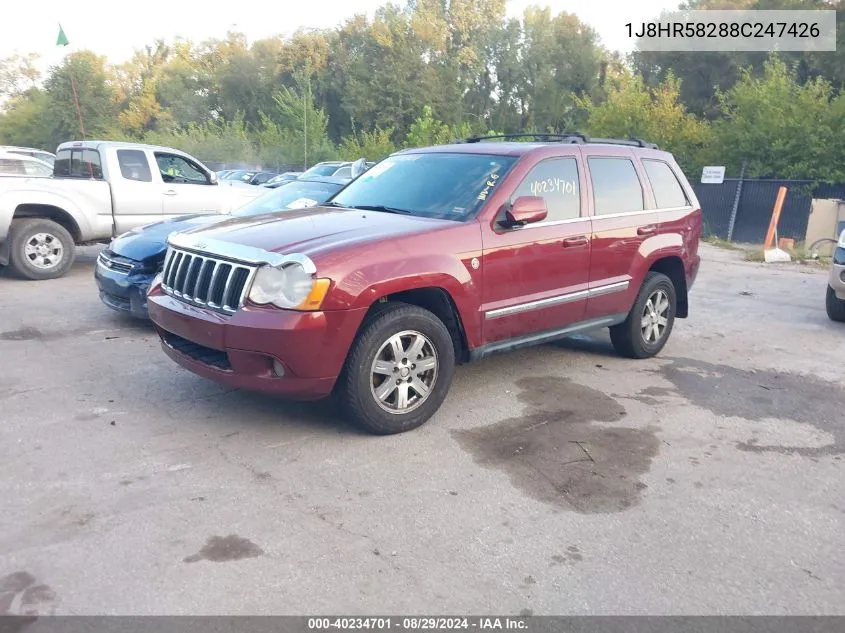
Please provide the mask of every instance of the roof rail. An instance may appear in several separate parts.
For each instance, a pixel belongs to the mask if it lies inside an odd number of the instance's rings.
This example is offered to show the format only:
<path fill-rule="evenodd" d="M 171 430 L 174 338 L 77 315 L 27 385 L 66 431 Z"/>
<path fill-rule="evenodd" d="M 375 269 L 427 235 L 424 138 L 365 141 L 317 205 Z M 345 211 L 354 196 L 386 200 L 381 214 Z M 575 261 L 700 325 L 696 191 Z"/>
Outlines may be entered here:
<path fill-rule="evenodd" d="M 484 140 L 500 139 L 505 140 L 528 138 L 549 142 L 573 143 L 578 144 L 588 144 L 592 143 L 622 145 L 654 149 L 658 149 L 657 145 L 633 136 L 625 139 L 590 137 L 580 132 L 564 132 L 562 133 L 520 133 L 469 137 L 456 142 L 461 143 L 477 143 Z"/>

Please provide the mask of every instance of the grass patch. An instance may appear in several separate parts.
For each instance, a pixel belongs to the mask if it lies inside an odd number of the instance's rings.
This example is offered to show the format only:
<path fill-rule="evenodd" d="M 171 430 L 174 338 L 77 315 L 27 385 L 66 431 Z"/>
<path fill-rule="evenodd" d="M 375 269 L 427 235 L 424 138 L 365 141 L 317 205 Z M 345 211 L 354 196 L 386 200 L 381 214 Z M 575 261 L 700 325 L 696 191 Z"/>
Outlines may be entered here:
<path fill-rule="evenodd" d="M 806 248 L 805 242 L 797 242 L 792 250 L 788 250 L 794 263 L 813 266 L 821 268 L 826 268 L 830 266 L 831 258 L 820 256 L 816 256 Z M 765 262 L 764 250 L 762 246 L 749 249 L 743 249 L 744 253 L 743 257 L 745 261 L 754 262 Z"/>
<path fill-rule="evenodd" d="M 743 250 L 742 248 L 729 241 L 714 235 L 707 235 L 701 240 L 709 244 L 728 250 L 738 251 Z"/>

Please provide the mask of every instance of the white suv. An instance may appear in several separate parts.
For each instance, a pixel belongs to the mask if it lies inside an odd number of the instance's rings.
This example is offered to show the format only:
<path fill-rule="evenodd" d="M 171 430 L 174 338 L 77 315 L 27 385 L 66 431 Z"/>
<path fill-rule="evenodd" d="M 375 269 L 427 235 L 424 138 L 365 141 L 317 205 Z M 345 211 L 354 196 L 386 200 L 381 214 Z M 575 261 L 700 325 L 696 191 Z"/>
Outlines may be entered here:
<path fill-rule="evenodd" d="M 830 272 L 826 298 L 826 307 L 829 318 L 834 321 L 845 322 L 845 229 L 840 236 L 834 253 Z"/>

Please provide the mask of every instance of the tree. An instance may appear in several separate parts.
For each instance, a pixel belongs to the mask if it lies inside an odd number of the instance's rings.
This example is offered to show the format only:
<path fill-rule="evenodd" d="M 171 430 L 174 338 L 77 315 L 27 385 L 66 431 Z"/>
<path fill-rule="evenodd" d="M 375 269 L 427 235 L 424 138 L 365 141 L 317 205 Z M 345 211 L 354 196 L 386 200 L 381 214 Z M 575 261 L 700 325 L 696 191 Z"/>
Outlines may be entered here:
<path fill-rule="evenodd" d="M 815 78 L 803 84 L 798 81 L 796 68 L 787 66 L 781 58 L 773 54 L 764 65 L 762 77 L 756 77 L 751 68 L 745 69 L 736 85 L 728 91 L 716 93 L 722 118 L 714 124 L 716 142 L 714 152 L 720 162 L 736 172 L 743 161 L 747 161 L 747 174 L 754 177 L 805 178 L 836 183 L 845 180 L 845 154 L 836 140 L 840 135 L 845 121 L 845 95 L 835 96 L 831 84 L 823 78 Z"/>
<path fill-rule="evenodd" d="M 383 129 L 377 127 L 371 132 L 364 131 L 359 134 L 354 132 L 343 138 L 339 147 L 339 154 L 342 159 L 353 161 L 363 157 L 371 161 L 377 161 L 382 159 L 394 152 L 396 148 L 391 138 L 395 132 L 391 129 Z"/>
<path fill-rule="evenodd" d="M 585 98 L 579 101 L 587 112 L 589 133 L 594 136 L 624 138 L 631 136 L 640 137 L 674 153 L 676 159 L 686 172 L 699 169 L 705 160 L 704 155 L 711 142 L 711 131 L 708 124 L 687 111 L 680 101 L 681 83 L 670 75 L 663 83 L 654 88 L 647 87 L 640 76 L 628 73 L 615 80 L 616 85 L 609 87 L 605 100 L 599 104 Z"/>
<path fill-rule="evenodd" d="M 0 107 L 5 100 L 18 97 L 36 86 L 41 74 L 36 65 L 38 58 L 38 54 L 29 54 L 27 55 L 14 55 L 0 60 Z"/>
<path fill-rule="evenodd" d="M 86 134 L 89 138 L 100 137 L 107 137 L 116 126 L 119 111 L 114 77 L 107 66 L 105 57 L 99 56 L 89 51 L 80 51 L 67 56 L 61 65 L 52 69 L 49 77 L 45 83 L 45 89 L 47 100 L 42 124 L 46 126 L 53 146 L 69 140 L 81 138 L 80 125 L 74 102 L 74 86 L 77 97 Z"/>

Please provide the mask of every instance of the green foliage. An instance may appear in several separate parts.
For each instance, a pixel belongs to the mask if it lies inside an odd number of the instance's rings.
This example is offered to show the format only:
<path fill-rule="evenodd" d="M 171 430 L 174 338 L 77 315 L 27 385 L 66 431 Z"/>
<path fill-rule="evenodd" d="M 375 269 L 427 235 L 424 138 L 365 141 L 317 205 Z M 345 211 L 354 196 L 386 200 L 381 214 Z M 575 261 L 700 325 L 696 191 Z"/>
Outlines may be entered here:
<path fill-rule="evenodd" d="M 370 161 L 379 161 L 397 150 L 391 139 L 394 133 L 392 129 L 382 129 L 377 127 L 371 132 L 364 131 L 359 134 L 353 133 L 344 137 L 338 149 L 340 159 L 353 161 L 363 157 Z"/>
<path fill-rule="evenodd" d="M 714 156 L 733 171 L 738 171 L 743 160 L 748 161 L 746 174 L 753 177 L 803 178 L 821 181 L 838 182 L 845 180 L 845 153 L 838 139 L 845 123 L 845 95 L 835 96 L 831 84 L 818 77 L 801 85 L 795 68 L 789 68 L 778 56 L 773 56 L 765 63 L 762 77 L 755 77 L 750 69 L 744 71 L 738 83 L 727 92 L 717 91 L 717 98 L 723 118 L 714 124 L 715 142 Z"/>
<path fill-rule="evenodd" d="M 706 154 L 711 142 L 712 135 L 708 124 L 689 113 L 680 101 L 680 82 L 670 75 L 663 83 L 653 88 L 647 87 L 639 75 L 626 74 L 617 78 L 614 86 L 610 87 L 604 101 L 597 104 L 589 99 L 579 100 L 588 116 L 588 131 L 592 136 L 622 138 L 639 137 L 658 144 L 661 148 L 673 152 L 682 168 L 689 173 L 699 170 L 706 160 Z"/>

